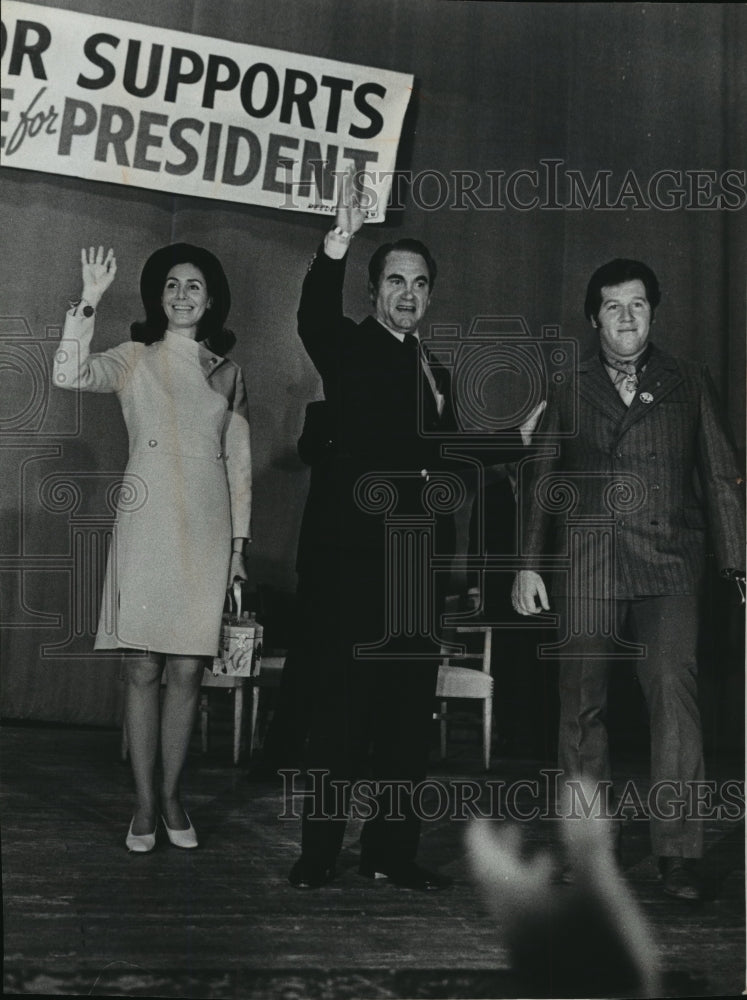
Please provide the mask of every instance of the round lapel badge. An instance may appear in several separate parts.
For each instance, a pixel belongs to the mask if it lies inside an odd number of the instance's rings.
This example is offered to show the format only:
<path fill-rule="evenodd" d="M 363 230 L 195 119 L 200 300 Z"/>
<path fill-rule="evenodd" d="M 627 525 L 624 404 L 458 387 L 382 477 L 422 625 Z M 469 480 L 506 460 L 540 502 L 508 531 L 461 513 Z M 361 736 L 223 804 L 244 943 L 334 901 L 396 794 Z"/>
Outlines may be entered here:
<path fill-rule="evenodd" d="M 654 398 L 652 394 L 644 391 L 640 393 L 640 398 L 642 402 L 648 404 L 652 403 Z"/>

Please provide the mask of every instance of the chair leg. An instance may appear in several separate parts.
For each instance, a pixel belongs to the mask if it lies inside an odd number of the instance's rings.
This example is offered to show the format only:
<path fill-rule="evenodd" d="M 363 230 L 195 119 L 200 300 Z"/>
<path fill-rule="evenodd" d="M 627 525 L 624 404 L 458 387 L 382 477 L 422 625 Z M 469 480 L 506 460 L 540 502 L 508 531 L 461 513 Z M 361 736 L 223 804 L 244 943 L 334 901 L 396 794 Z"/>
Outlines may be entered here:
<path fill-rule="evenodd" d="M 489 770 L 492 746 L 492 710 L 493 696 L 491 695 L 484 700 L 483 709 L 483 759 L 485 770 Z M 484 638 L 482 670 L 487 674 L 491 674 L 492 648 L 492 628 L 486 627 Z"/>
<path fill-rule="evenodd" d="M 239 763 L 243 722 L 243 684 L 239 684 L 234 690 L 234 718 L 233 741 L 233 762 L 235 766 Z"/>
<path fill-rule="evenodd" d="M 208 697 L 207 693 L 203 691 L 200 698 L 201 746 L 203 754 L 208 751 Z"/>
<path fill-rule="evenodd" d="M 440 720 L 439 724 L 440 732 L 440 752 L 442 761 L 447 755 L 446 747 L 447 739 L 447 722 L 446 718 L 447 702 L 443 700 L 440 704 Z"/>
<path fill-rule="evenodd" d="M 259 698 L 259 687 L 255 681 L 251 686 L 251 706 L 248 745 L 248 755 L 250 759 L 255 748 L 257 733 L 257 725 Z"/>
<path fill-rule="evenodd" d="M 490 766 L 492 737 L 492 704 L 493 698 L 490 696 L 483 701 L 483 760 L 485 771 L 489 770 Z"/>

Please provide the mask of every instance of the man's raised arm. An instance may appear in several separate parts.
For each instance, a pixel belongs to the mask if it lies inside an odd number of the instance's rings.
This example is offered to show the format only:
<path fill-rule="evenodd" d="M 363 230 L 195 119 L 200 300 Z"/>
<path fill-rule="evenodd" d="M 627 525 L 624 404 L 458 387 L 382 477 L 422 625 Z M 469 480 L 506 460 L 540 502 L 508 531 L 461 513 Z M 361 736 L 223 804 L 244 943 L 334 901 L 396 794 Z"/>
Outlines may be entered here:
<path fill-rule="evenodd" d="M 335 228 L 327 233 L 321 246 L 313 258 L 304 280 L 297 318 L 299 335 L 317 370 L 323 375 L 328 372 L 337 350 L 339 338 L 345 327 L 342 303 L 346 256 L 353 237 L 363 224 L 366 215 L 359 205 L 352 168 L 340 178 Z"/>

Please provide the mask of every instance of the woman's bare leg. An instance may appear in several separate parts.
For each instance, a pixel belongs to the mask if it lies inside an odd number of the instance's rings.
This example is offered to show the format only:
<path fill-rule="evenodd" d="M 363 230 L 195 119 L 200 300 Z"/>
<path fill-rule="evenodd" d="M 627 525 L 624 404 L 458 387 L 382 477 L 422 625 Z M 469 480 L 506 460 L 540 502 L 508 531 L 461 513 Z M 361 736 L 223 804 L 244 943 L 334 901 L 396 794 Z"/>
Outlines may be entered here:
<path fill-rule="evenodd" d="M 179 784 L 195 722 L 204 667 L 207 662 L 205 658 L 168 655 L 167 660 L 167 684 L 161 720 L 161 752 L 162 756 L 161 809 L 165 820 L 170 829 L 177 830 L 187 829 L 189 825 L 186 814 L 179 800 Z"/>
<path fill-rule="evenodd" d="M 132 827 L 133 833 L 139 835 L 151 834 L 155 830 L 158 813 L 158 800 L 156 792 L 155 772 L 159 733 L 159 712 L 160 684 L 164 661 L 162 654 L 152 653 L 135 661 L 126 662 L 125 722 L 136 795 L 136 803 Z"/>

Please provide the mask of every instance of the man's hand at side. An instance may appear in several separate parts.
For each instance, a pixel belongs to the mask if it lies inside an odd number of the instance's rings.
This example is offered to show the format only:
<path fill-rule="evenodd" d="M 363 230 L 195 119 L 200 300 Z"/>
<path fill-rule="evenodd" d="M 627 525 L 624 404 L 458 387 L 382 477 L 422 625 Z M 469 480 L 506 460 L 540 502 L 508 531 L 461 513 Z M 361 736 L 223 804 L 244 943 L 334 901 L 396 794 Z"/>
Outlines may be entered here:
<path fill-rule="evenodd" d="M 541 576 L 537 572 L 530 570 L 521 570 L 516 574 L 512 589 L 512 605 L 518 613 L 525 616 L 538 614 L 550 609 L 546 588 Z"/>

